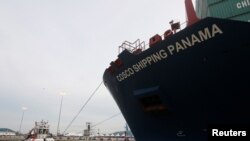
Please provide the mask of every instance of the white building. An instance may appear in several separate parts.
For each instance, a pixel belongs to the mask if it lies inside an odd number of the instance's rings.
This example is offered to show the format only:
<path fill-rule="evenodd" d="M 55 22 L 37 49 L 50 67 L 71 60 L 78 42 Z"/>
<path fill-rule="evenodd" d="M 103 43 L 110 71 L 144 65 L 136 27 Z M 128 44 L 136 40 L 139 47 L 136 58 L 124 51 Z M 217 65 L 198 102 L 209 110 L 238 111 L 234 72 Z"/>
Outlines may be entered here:
<path fill-rule="evenodd" d="M 0 136 L 15 136 L 16 134 L 13 130 L 6 128 L 0 128 Z"/>

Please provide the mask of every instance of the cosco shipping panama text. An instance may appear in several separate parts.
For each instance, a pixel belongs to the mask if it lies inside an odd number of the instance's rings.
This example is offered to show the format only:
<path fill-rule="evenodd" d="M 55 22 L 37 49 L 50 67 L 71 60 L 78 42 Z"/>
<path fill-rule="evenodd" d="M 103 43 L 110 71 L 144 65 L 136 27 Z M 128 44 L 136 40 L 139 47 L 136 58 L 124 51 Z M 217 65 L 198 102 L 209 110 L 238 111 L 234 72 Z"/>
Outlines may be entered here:
<path fill-rule="evenodd" d="M 162 49 L 142 59 L 136 63 L 132 65 L 133 66 L 127 68 L 116 76 L 117 80 L 121 82 L 122 81 L 128 78 L 138 72 L 158 62 L 168 58 L 168 56 L 171 56 L 176 54 L 180 52 L 196 45 L 200 43 L 215 37 L 221 34 L 223 34 L 223 32 L 219 27 L 218 25 L 214 24 L 210 26 L 212 27 L 207 27 L 203 29 L 198 31 L 197 33 L 189 35 L 182 39 L 178 41 L 173 44 L 169 45 Z"/>

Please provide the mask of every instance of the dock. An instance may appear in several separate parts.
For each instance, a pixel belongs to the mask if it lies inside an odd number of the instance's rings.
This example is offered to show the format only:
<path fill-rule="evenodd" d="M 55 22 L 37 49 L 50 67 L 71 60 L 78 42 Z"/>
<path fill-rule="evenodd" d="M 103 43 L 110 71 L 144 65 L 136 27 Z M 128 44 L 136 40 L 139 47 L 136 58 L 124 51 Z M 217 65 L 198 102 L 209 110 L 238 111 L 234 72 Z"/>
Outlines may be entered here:
<path fill-rule="evenodd" d="M 133 139 L 117 138 L 105 138 L 101 139 L 97 138 L 93 139 L 86 137 L 54 137 L 55 141 L 136 141 Z M 24 141 L 25 139 L 25 137 L 24 136 L 20 136 L 16 135 L 17 136 L 0 136 L 0 141 Z"/>

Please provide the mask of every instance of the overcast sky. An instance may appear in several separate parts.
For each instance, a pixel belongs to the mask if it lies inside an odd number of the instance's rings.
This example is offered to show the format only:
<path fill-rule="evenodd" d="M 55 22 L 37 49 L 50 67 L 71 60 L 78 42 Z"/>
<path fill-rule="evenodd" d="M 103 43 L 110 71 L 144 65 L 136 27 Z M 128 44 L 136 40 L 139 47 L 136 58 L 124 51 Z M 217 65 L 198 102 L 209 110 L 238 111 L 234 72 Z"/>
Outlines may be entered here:
<path fill-rule="evenodd" d="M 21 120 L 23 105 L 29 109 L 25 111 L 22 126 L 22 132 L 27 133 L 34 125 L 34 121 L 48 120 L 51 127 L 51 132 L 56 133 L 61 97 L 59 93 L 63 91 L 66 93 L 63 100 L 60 127 L 60 132 L 64 131 L 67 126 L 97 86 L 101 83 L 104 70 L 108 67 L 110 62 L 116 59 L 118 52 L 118 47 L 125 40 L 132 42 L 139 38 L 148 42 L 149 38 L 157 33 L 162 35 L 169 27 L 169 21 L 176 20 L 185 21 L 185 17 L 184 0 L 0 0 L 0 111 L 0 128 L 9 128 L 18 132 Z M 68 130 L 68 132 L 82 132 L 85 127 L 85 122 L 97 123 L 115 114 L 120 112 L 114 101 L 103 84 L 95 95 Z M 101 132 L 107 133 L 119 130 L 124 130 L 125 123 L 122 114 L 94 128 L 99 128 Z"/>

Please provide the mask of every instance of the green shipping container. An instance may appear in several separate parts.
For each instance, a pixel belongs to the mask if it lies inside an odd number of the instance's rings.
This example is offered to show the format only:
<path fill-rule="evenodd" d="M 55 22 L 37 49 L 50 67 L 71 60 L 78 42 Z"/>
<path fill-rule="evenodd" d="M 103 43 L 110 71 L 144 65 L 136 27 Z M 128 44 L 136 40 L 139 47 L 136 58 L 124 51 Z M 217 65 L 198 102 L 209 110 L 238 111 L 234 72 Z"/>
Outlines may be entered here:
<path fill-rule="evenodd" d="M 248 13 L 234 17 L 233 17 L 229 19 L 235 20 L 239 20 L 243 21 L 250 22 L 250 13 Z"/>
<path fill-rule="evenodd" d="M 221 2 L 213 4 L 213 5 L 208 6 L 208 10 L 210 14 L 208 14 L 212 17 L 225 18 L 229 18 L 237 16 L 248 13 L 250 13 L 250 0 L 222 0 Z M 209 0 L 212 1 L 216 1 L 214 0 Z"/>
<path fill-rule="evenodd" d="M 207 0 L 207 4 L 210 5 L 212 5 L 220 2 L 224 0 Z"/>

